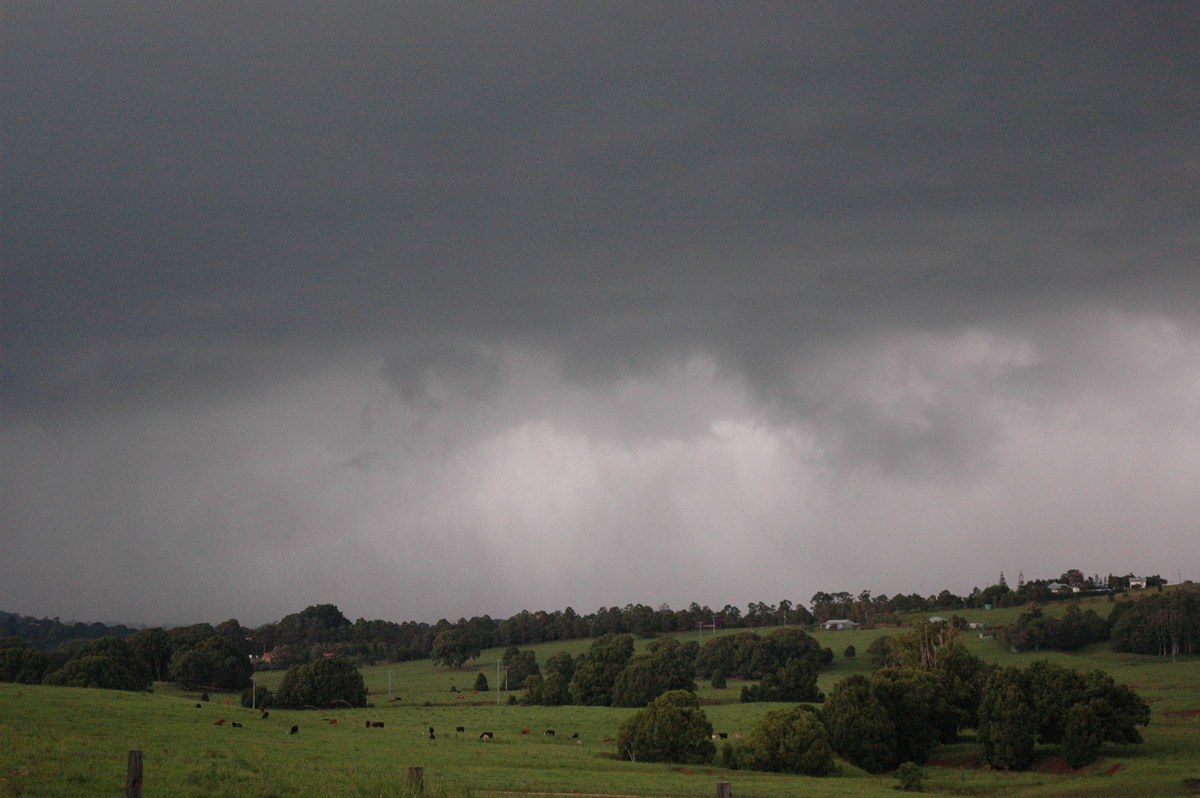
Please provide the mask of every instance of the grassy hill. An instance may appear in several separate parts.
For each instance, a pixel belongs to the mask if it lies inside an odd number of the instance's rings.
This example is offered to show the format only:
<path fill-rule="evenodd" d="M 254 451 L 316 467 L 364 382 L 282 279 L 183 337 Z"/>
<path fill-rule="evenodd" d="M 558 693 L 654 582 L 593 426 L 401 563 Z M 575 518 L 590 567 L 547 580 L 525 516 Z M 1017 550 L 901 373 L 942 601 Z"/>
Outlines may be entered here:
<path fill-rule="evenodd" d="M 629 709 L 510 706 L 503 692 L 497 704 L 496 663 L 503 650 L 491 649 L 458 673 L 434 666 L 427 660 L 363 669 L 374 708 L 325 712 L 272 710 L 268 719 L 240 706 L 237 696 L 215 695 L 206 703 L 163 683 L 151 694 L 0 684 L 0 796 L 121 795 L 128 749 L 145 751 L 145 796 L 403 796 L 408 766 L 423 766 L 430 793 L 456 796 L 502 792 L 712 796 L 717 781 L 729 781 L 738 796 L 895 796 L 896 778 L 870 776 L 843 764 L 843 776 L 825 779 L 616 761 L 611 741 Z M 976 765 L 977 747 L 970 739 L 937 750 L 927 771 L 926 792 L 963 795 L 1064 795 L 1164 796 L 1189 794 L 1184 779 L 1200 777 L 1200 658 L 1163 659 L 1115 653 L 1105 643 L 1071 654 L 1013 654 L 993 640 L 967 633 L 960 639 L 979 657 L 1002 664 L 1024 664 L 1043 657 L 1080 670 L 1100 668 L 1136 688 L 1151 704 L 1152 718 L 1144 746 L 1104 746 L 1099 762 L 1073 774 L 1048 749 L 1037 771 L 1003 774 Z M 700 697 L 715 729 L 734 736 L 747 731 L 763 713 L 779 705 L 737 703 L 742 683 L 732 680 L 723 691 L 701 684 Z M 825 691 L 847 674 L 869 669 L 862 655 L 875 638 L 898 629 L 814 633 L 838 655 L 819 683 Z M 578 654 L 590 641 L 535 645 L 539 663 L 560 649 Z M 487 694 L 470 692 L 478 671 L 486 674 L 493 690 Z M 994 622 L 1004 610 L 962 612 L 971 619 Z M 283 673 L 259 673 L 259 684 L 276 687 Z M 860 655 L 847 661 L 841 654 L 852 643 Z M 490 743 L 478 739 L 483 730 L 496 735 Z M 383 721 L 384 728 L 367 728 L 368 721 Z"/>

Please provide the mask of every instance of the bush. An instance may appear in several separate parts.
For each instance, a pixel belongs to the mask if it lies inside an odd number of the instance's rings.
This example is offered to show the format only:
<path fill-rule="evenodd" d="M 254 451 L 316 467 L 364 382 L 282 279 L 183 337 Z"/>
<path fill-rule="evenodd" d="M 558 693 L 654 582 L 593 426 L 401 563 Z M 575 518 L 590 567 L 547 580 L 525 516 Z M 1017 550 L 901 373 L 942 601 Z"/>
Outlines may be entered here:
<path fill-rule="evenodd" d="M 713 671 L 711 682 L 711 687 L 714 689 L 725 689 L 727 686 L 727 682 L 723 672 L 719 667 Z"/>
<path fill-rule="evenodd" d="M 844 650 L 843 655 L 845 659 L 854 659 L 856 656 L 856 649 L 854 645 L 848 645 Z"/>
<path fill-rule="evenodd" d="M 617 737 L 618 752 L 622 759 L 647 762 L 673 762 L 683 764 L 701 764 L 710 762 L 715 754 L 715 746 L 711 740 L 713 730 L 694 693 L 684 690 L 671 690 L 655 699 L 644 709 L 633 714 L 621 724 Z"/>
<path fill-rule="evenodd" d="M 924 772 L 920 766 L 912 762 L 906 762 L 900 765 L 897 773 L 902 791 L 919 792 L 923 791 L 923 784 Z"/>
<path fill-rule="evenodd" d="M 489 692 L 489 684 L 485 674 L 481 671 L 477 676 L 473 688 L 477 692 L 485 693 Z"/>
<path fill-rule="evenodd" d="M 770 711 L 753 727 L 736 753 L 737 765 L 744 769 L 791 773 L 812 776 L 826 776 L 836 772 L 829 735 L 815 710 L 804 705 Z"/>
<path fill-rule="evenodd" d="M 273 705 L 274 696 L 271 690 L 265 687 L 259 686 L 245 689 L 241 694 L 240 699 L 241 706 L 248 708 L 265 709 Z"/>
<path fill-rule="evenodd" d="M 288 670 L 273 700 L 279 707 L 292 708 L 312 707 L 329 708 L 336 706 L 364 707 L 366 703 L 366 689 L 362 676 L 351 661 L 340 657 L 316 660 L 312 664 L 294 666 Z"/>

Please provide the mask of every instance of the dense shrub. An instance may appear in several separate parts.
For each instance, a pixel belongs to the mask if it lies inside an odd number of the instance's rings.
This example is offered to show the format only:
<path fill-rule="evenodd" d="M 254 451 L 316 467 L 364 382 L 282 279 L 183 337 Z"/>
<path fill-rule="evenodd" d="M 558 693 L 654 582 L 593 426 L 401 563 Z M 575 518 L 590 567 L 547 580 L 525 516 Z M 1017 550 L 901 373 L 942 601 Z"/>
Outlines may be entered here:
<path fill-rule="evenodd" d="M 141 691 L 150 689 L 152 682 L 150 671 L 143 660 L 125 639 L 112 637 L 89 641 L 74 649 L 69 660 L 59 669 L 46 676 L 43 682 L 53 685 Z"/>
<path fill-rule="evenodd" d="M 836 772 L 833 749 L 830 743 L 829 734 L 815 710 L 804 705 L 770 711 L 752 728 L 735 752 L 737 766 L 742 769 L 791 773 L 813 776 L 826 776 Z"/>
<path fill-rule="evenodd" d="M 320 659 L 308 665 L 297 665 L 289 669 L 274 697 L 275 705 L 286 708 L 330 708 L 336 706 L 364 707 L 366 703 L 366 689 L 362 676 L 351 661 L 338 657 Z"/>
<path fill-rule="evenodd" d="M 702 764 L 711 761 L 715 753 L 715 747 L 711 739 L 713 729 L 693 692 L 683 690 L 672 690 L 654 699 L 646 708 L 633 714 L 620 725 L 617 737 L 618 752 L 622 759 L 647 762 L 673 762 L 683 764 Z"/>
<path fill-rule="evenodd" d="M 245 689 L 241 694 L 240 699 L 241 706 L 248 708 L 265 709 L 274 705 L 274 696 L 271 690 L 265 687 L 259 686 L 254 687 Z"/>

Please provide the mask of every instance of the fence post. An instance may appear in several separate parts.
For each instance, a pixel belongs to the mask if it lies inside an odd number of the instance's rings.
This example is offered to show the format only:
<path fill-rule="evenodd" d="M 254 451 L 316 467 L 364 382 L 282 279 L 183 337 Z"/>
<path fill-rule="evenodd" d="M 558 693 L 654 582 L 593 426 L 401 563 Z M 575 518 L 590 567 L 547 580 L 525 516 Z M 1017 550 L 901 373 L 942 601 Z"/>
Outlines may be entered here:
<path fill-rule="evenodd" d="M 143 752 L 139 750 L 130 750 L 128 754 L 126 784 L 125 789 L 125 798 L 141 798 L 143 781 Z"/>
<path fill-rule="evenodd" d="M 409 784 L 418 794 L 422 794 L 424 790 L 423 767 L 417 766 L 409 766 L 407 772 L 407 780 Z"/>
<path fill-rule="evenodd" d="M 716 794 L 717 798 L 732 798 L 731 786 L 731 782 L 718 782 L 717 785 Z"/>

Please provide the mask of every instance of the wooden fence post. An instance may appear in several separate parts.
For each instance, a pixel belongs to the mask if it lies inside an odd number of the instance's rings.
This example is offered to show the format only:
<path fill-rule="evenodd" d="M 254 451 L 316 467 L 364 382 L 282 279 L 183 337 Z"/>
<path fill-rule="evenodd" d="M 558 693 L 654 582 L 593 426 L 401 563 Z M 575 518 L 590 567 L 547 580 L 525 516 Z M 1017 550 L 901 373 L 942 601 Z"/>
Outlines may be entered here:
<path fill-rule="evenodd" d="M 139 750 L 130 750 L 128 754 L 126 783 L 125 790 L 125 798 L 141 798 L 143 782 L 143 752 Z"/>
<path fill-rule="evenodd" d="M 407 779 L 410 786 L 419 794 L 423 793 L 424 789 L 423 767 L 417 766 L 409 766 L 407 772 Z"/>
<path fill-rule="evenodd" d="M 717 798 L 732 798 L 731 786 L 731 782 L 718 782 L 717 785 L 716 794 Z"/>

